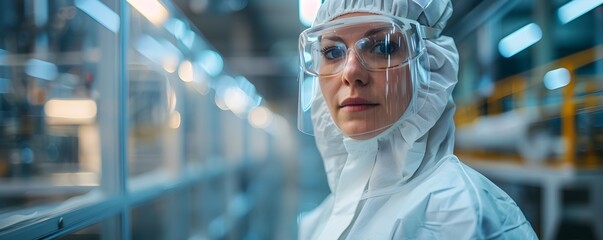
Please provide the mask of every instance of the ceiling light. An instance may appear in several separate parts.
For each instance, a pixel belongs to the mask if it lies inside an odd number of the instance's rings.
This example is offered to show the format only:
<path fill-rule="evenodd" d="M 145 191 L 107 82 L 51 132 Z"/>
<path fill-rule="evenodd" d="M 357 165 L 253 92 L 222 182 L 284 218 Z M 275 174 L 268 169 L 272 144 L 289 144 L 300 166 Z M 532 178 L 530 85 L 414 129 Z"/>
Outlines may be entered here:
<path fill-rule="evenodd" d="M 563 25 L 577 18 L 593 9 L 599 5 L 603 4 L 603 0 L 575 0 L 569 2 L 558 9 L 557 14 L 558 18 Z"/>
<path fill-rule="evenodd" d="M 319 8 L 321 4 L 321 0 L 299 0 L 299 14 L 300 22 L 305 26 L 311 26 L 311 25 L 315 18 Z"/>
<path fill-rule="evenodd" d="M 164 6 L 156 0 L 126 0 L 131 5 L 146 18 L 152 23 L 156 25 L 161 25 L 168 17 L 168 12 Z"/>
<path fill-rule="evenodd" d="M 545 87 L 549 90 L 552 90 L 560 88 L 565 86 L 569 84 L 570 80 L 570 75 L 569 71 L 565 68 L 557 68 L 559 69 L 552 70 L 546 73 L 544 77 L 544 83 Z"/>
<path fill-rule="evenodd" d="M 504 38 L 500 41 L 498 46 L 500 54 L 505 57 L 508 58 L 520 52 L 539 41 L 542 37 L 542 32 L 539 26 L 535 23 L 531 23 L 510 34 Z"/>

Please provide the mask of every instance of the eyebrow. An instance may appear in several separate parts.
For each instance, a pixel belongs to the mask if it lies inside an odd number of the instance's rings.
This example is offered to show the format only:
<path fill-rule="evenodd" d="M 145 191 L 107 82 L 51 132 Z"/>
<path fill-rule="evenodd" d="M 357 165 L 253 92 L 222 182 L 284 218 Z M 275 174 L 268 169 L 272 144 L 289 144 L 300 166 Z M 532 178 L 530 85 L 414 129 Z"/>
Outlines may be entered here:
<path fill-rule="evenodd" d="M 322 36 L 320 37 L 322 41 L 323 38 L 329 40 L 337 42 L 344 42 L 342 38 L 338 36 L 334 36 L 336 35 L 332 36 L 328 36 L 324 37 Z"/>
<path fill-rule="evenodd" d="M 389 26 L 385 26 L 383 27 L 372 29 L 368 31 L 363 34 L 362 38 L 378 33 L 384 30 L 390 30 L 393 28 Z M 323 38 L 329 40 L 339 42 L 344 42 L 342 38 L 338 36 L 334 35 L 332 36 L 321 36 L 321 40 Z"/>
<path fill-rule="evenodd" d="M 366 37 L 383 31 L 384 30 L 390 30 L 394 28 L 387 26 L 385 27 L 383 27 L 372 29 L 366 32 L 363 36 L 364 37 Z"/>

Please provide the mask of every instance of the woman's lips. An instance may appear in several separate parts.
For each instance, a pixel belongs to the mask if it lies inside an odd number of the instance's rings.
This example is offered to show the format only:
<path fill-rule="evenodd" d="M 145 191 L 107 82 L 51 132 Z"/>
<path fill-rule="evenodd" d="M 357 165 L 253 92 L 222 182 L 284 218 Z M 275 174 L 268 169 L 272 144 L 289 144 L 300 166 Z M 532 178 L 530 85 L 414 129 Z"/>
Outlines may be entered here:
<path fill-rule="evenodd" d="M 361 98 L 348 98 L 341 102 L 339 106 L 342 110 L 349 112 L 359 112 L 367 110 L 376 106 L 380 104 L 371 102 L 365 99 Z"/>

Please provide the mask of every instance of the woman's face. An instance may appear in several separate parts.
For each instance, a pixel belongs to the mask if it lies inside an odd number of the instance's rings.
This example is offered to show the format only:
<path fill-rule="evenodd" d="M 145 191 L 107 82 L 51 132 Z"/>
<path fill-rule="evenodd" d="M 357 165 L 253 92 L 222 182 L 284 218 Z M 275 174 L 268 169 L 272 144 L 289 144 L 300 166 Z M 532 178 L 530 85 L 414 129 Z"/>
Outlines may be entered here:
<path fill-rule="evenodd" d="M 398 120 L 406 109 L 411 99 L 412 91 L 412 83 L 408 65 L 392 68 L 385 70 L 369 71 L 363 65 L 353 49 L 347 52 L 346 62 L 342 71 L 334 75 L 319 77 L 320 87 L 333 120 L 345 135 L 355 139 L 368 139 L 378 135 Z M 360 25 L 349 28 L 343 29 L 330 39 L 336 39 L 351 49 L 357 41 L 365 36 L 370 29 L 366 26 Z M 371 14 L 364 13 L 354 13 L 341 16 L 338 19 Z"/>

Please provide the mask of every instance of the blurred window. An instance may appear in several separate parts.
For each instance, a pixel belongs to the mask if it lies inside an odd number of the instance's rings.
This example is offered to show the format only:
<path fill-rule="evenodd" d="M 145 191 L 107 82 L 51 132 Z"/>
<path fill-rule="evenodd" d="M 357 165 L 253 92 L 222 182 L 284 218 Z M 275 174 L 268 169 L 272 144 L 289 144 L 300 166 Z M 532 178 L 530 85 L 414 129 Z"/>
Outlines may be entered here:
<path fill-rule="evenodd" d="M 115 193 L 114 189 L 103 183 L 103 179 L 111 179 L 116 172 L 103 172 L 104 162 L 109 163 L 116 160 L 116 125 L 112 119 L 117 118 L 117 87 L 114 80 L 118 78 L 118 62 L 105 60 L 118 58 L 118 35 L 103 22 L 109 19 L 120 21 L 118 15 L 105 4 L 97 2 L 105 14 L 100 19 L 88 14 L 86 6 L 70 1 L 8 1 L 1 4 L 0 15 L 10 14 L 16 17 L 15 21 L 0 21 L 0 228 L 14 224 L 23 220 L 40 218 L 52 212 L 68 209 L 100 200 Z"/>

